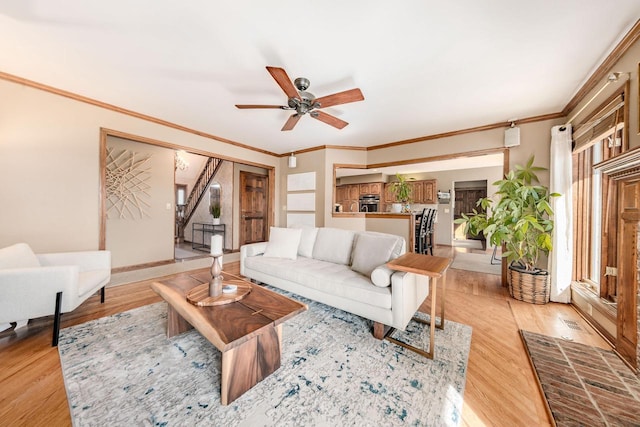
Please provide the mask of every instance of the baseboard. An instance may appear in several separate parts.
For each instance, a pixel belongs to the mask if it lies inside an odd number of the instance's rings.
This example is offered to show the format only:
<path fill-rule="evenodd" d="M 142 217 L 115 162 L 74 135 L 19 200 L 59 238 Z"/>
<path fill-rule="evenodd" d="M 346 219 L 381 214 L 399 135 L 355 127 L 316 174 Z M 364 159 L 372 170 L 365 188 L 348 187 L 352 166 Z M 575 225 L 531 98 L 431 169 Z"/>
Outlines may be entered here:
<path fill-rule="evenodd" d="M 616 333 L 617 321 L 615 311 L 601 302 L 599 297 L 589 290 L 580 284 L 571 284 L 571 303 L 574 308 L 608 343 L 614 347 Z"/>

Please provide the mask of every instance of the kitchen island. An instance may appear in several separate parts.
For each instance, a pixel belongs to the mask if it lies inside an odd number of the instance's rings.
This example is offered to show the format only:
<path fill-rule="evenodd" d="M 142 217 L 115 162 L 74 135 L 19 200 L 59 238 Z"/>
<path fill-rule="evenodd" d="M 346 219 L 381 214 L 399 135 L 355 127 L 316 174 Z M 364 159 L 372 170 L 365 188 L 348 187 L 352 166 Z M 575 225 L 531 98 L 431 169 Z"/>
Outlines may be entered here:
<path fill-rule="evenodd" d="M 365 223 L 365 229 L 368 231 L 374 231 L 397 235 L 403 237 L 407 243 L 407 252 L 413 252 L 415 247 L 415 230 L 416 216 L 421 214 L 421 212 L 395 213 L 387 212 L 373 212 L 369 213 L 361 212 L 335 212 L 331 215 L 335 218 L 355 218 L 364 219 Z"/>

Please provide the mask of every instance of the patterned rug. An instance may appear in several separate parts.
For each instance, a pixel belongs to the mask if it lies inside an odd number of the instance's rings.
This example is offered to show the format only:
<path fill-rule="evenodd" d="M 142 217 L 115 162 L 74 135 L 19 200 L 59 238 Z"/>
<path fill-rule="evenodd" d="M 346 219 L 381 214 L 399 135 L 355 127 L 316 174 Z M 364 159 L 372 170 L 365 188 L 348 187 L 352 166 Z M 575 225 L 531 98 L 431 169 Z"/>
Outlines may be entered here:
<path fill-rule="evenodd" d="M 436 329 L 435 360 L 429 360 L 392 343 L 374 339 L 370 332 L 370 322 L 359 317 L 312 301 L 299 298 L 309 305 L 309 310 L 284 323 L 282 365 L 280 369 L 226 407 L 220 404 L 220 353 L 195 330 L 166 339 L 166 302 L 155 304 L 61 330 L 59 351 L 74 426 L 125 425 L 315 426 L 366 425 L 456 426 L 460 423 L 471 333 L 469 326 L 447 321 L 444 331 Z M 406 332 L 397 332 L 396 338 L 426 348 L 428 344 L 428 327 L 413 321 Z"/>
<path fill-rule="evenodd" d="M 640 380 L 620 359 L 615 352 L 521 330 L 521 334 L 553 418 L 558 426 L 640 426 Z"/>

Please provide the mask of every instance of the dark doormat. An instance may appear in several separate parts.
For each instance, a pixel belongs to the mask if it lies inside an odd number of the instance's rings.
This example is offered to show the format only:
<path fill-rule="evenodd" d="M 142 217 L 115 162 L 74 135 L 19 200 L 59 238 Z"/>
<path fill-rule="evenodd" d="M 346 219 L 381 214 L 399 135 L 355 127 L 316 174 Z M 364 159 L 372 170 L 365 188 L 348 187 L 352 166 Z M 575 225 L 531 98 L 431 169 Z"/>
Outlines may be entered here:
<path fill-rule="evenodd" d="M 630 368 L 626 366 L 614 352 L 560 339 L 520 330 L 521 335 L 531 363 L 537 375 L 540 386 L 547 401 L 549 411 L 558 426 L 640 426 L 640 380 Z"/>

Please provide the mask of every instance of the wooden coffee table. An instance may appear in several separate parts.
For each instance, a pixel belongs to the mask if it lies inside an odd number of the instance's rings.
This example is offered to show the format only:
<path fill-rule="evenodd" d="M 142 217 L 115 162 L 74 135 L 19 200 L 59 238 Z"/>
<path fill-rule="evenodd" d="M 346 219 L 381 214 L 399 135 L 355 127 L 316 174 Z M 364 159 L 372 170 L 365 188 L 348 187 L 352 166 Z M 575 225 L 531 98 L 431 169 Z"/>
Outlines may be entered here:
<path fill-rule="evenodd" d="M 387 263 L 387 267 L 393 270 L 408 272 L 428 276 L 432 279 L 429 285 L 431 299 L 430 322 L 414 316 L 412 319 L 418 322 L 430 325 L 429 350 L 428 352 L 395 339 L 390 336 L 394 330 L 393 328 L 386 334 L 385 339 L 422 355 L 433 360 L 434 354 L 434 346 L 435 328 L 444 329 L 445 317 L 445 290 L 446 292 L 445 274 L 453 259 L 451 258 L 432 256 L 415 253 L 406 253 L 401 256 Z M 440 297 L 441 303 L 440 324 L 436 326 L 436 302 L 437 280 L 442 278 L 442 296 Z"/>
<path fill-rule="evenodd" d="M 195 328 L 222 353 L 221 388 L 221 403 L 226 406 L 280 367 L 282 347 L 282 326 L 283 322 L 306 310 L 306 305 L 264 288 L 258 285 L 252 284 L 251 292 L 242 299 L 228 304 L 208 307 L 199 307 L 187 301 L 186 296 L 191 289 L 209 281 L 210 276 L 208 271 L 187 276 L 155 282 L 151 284 L 152 289 L 168 302 L 167 337 L 171 337 L 189 330 Z M 250 283 L 235 276 L 223 273 L 225 283 Z"/>

